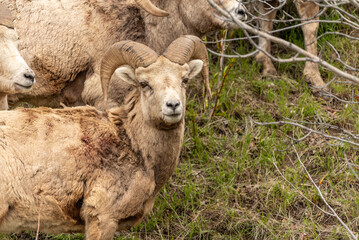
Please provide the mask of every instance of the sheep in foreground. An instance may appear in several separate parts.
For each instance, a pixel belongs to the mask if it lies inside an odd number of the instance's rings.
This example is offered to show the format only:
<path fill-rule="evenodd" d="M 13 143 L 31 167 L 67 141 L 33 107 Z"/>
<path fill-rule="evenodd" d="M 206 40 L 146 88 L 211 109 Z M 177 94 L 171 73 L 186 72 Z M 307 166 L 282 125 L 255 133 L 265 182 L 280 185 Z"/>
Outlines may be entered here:
<path fill-rule="evenodd" d="M 30 89 L 35 82 L 34 78 L 34 74 L 28 66 L 25 61 L 21 56 L 17 48 L 17 41 L 18 39 L 17 34 L 14 28 L 13 20 L 10 12 L 6 6 L 0 3 L 0 110 L 8 110 L 8 104 L 7 95 L 13 93 L 17 93 L 26 91 Z"/>
<path fill-rule="evenodd" d="M 100 81 L 100 63 L 105 49 L 116 42 L 123 40 L 131 40 L 145 44 L 161 54 L 169 44 L 180 36 L 189 34 L 201 37 L 207 33 L 222 29 L 238 29 L 237 25 L 219 18 L 215 14 L 217 13 L 206 0 L 151 0 L 153 4 L 168 12 L 169 16 L 165 18 L 157 16 L 165 16 L 167 13 L 156 12 L 156 16 L 149 14 L 138 7 L 140 5 L 150 13 L 149 2 L 144 0 L 136 0 L 137 5 L 131 0 L 26 0 L 0 0 L 0 2 L 8 4 L 16 18 L 16 24 L 20 39 L 19 47 L 22 54 L 36 74 L 37 84 L 29 93 L 16 95 L 34 105 L 43 106 L 59 107 L 61 102 L 68 106 L 76 106 L 86 104 L 94 106 L 98 108 L 103 107 L 103 99 Z M 223 5 L 239 19 L 245 19 L 245 12 L 241 0 L 222 0 Z M 116 96 L 111 93 L 109 95 L 109 101 Z M 115 80 L 111 82 L 111 86 L 116 84 Z"/>
<path fill-rule="evenodd" d="M 36 229 L 40 204 L 41 206 L 41 224 L 40 231 L 47 233 L 76 232 L 85 232 L 85 239 L 112 239 L 116 230 L 127 229 L 139 223 L 152 208 L 157 194 L 169 179 L 177 165 L 184 135 L 185 91 L 187 81 L 202 70 L 205 76 L 208 72 L 208 58 L 206 48 L 196 36 L 183 36 L 174 41 L 161 56 L 144 45 L 130 41 L 122 41 L 112 46 L 104 56 L 101 69 L 101 77 L 104 93 L 106 97 L 111 76 L 117 67 L 122 66 L 117 71 L 123 79 L 133 85 L 134 89 L 127 97 L 123 106 L 111 109 L 103 113 L 90 106 L 60 109 L 39 108 L 35 109 L 18 109 L 0 114 L 0 232 L 17 232 L 24 229 Z"/>

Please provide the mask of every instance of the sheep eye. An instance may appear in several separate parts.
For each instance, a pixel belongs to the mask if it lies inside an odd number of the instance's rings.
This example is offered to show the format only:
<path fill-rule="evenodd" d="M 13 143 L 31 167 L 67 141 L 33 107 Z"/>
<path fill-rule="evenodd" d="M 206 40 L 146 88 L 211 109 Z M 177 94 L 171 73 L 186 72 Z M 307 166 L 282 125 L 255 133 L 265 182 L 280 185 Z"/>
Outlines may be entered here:
<path fill-rule="evenodd" d="M 184 78 L 182 81 L 183 84 L 187 84 L 189 79 L 188 78 Z"/>
<path fill-rule="evenodd" d="M 139 83 L 142 88 L 144 88 L 150 85 L 146 82 L 141 82 Z"/>

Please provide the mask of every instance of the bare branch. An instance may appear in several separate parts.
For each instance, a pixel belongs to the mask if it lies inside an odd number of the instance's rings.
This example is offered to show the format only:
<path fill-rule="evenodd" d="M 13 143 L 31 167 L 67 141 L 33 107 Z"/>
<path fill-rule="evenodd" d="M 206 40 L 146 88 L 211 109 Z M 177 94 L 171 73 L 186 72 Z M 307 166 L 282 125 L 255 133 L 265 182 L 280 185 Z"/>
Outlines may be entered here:
<path fill-rule="evenodd" d="M 283 174 L 279 169 L 273 157 L 272 160 L 272 161 L 276 169 L 283 179 L 299 194 L 305 199 L 321 211 L 326 214 L 331 216 L 335 216 L 335 215 L 323 209 L 316 204 L 308 198 L 299 190 L 287 179 L 286 178 Z"/>
<path fill-rule="evenodd" d="M 260 50 L 256 50 L 248 54 L 244 55 L 242 55 L 236 52 L 233 53 L 237 55 L 231 55 L 220 53 L 218 53 L 212 50 L 207 48 L 208 51 L 217 56 L 231 58 L 246 58 L 256 55 L 259 51 Z"/>
<path fill-rule="evenodd" d="M 359 2 L 358 4 L 357 0 L 349 0 L 355 7 L 359 9 Z"/>
<path fill-rule="evenodd" d="M 235 23 L 242 29 L 243 29 L 245 33 L 252 45 L 256 47 L 256 49 L 262 52 L 273 60 L 283 63 L 283 62 L 302 61 L 309 61 L 313 62 L 318 63 L 324 67 L 338 75 L 351 81 L 356 84 L 359 84 L 359 78 L 351 74 L 345 72 L 335 67 L 327 62 L 305 50 L 299 47 L 294 44 L 279 38 L 272 36 L 269 34 L 254 28 L 243 22 L 234 17 L 229 11 L 223 9 L 211 0 L 207 0 L 210 4 L 213 7 L 217 10 L 224 16 L 231 20 Z M 282 59 L 273 57 L 272 55 L 256 44 L 254 42 L 251 38 L 246 31 L 250 32 L 250 33 L 261 37 L 283 46 L 305 56 L 304 58 L 296 58 L 296 57 L 288 59 Z M 346 24 L 354 28 L 357 28 L 355 23 L 352 22 L 346 23 L 342 21 L 326 21 L 326 22 Z"/>
<path fill-rule="evenodd" d="M 42 200 L 41 198 L 38 212 L 38 220 L 37 227 L 36 236 L 35 240 L 38 240 L 39 233 L 40 227 L 41 210 L 42 206 Z"/>
<path fill-rule="evenodd" d="M 299 127 L 306 130 L 314 133 L 325 137 L 327 138 L 336 140 L 341 142 L 348 143 L 357 147 L 359 147 L 359 144 L 355 142 L 342 138 L 330 135 L 313 129 L 307 127 L 301 124 L 294 122 L 286 121 L 268 122 L 258 122 L 252 119 L 251 120 L 251 121 L 260 126 L 277 125 L 281 125 L 286 124 Z"/>
<path fill-rule="evenodd" d="M 348 160 L 346 155 L 344 151 L 344 157 L 345 161 L 352 172 L 359 182 L 359 176 L 356 171 L 353 167 L 353 163 L 352 165 Z"/>
<path fill-rule="evenodd" d="M 326 32 L 317 37 L 317 41 L 318 40 L 323 37 L 327 35 L 339 35 L 345 37 L 349 39 L 355 40 L 359 40 L 359 37 L 354 37 L 350 35 L 339 32 Z"/>
<path fill-rule="evenodd" d="M 331 43 L 327 42 L 327 43 L 333 50 L 336 54 L 337 56 L 336 60 L 338 61 L 345 66 L 348 70 L 353 71 L 359 71 L 359 69 L 358 68 L 354 68 L 350 66 L 341 60 L 340 55 L 336 49 Z"/>
<path fill-rule="evenodd" d="M 328 203 L 324 197 L 320 189 L 316 184 L 312 178 L 310 174 L 305 166 L 301 160 L 299 155 L 294 145 L 292 145 L 295 152 L 298 160 L 302 166 L 311 182 L 314 186 L 319 194 L 321 198 L 327 207 L 329 208 L 332 213 L 342 225 L 348 232 L 350 235 L 352 239 L 357 240 L 358 238 L 349 228 L 344 222 L 337 214 L 333 208 Z"/>

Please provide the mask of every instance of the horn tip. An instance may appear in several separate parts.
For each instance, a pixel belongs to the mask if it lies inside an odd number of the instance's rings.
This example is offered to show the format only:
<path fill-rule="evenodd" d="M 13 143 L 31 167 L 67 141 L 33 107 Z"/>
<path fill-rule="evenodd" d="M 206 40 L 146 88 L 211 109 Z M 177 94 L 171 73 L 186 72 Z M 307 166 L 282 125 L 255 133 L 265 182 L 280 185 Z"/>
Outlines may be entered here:
<path fill-rule="evenodd" d="M 165 17 L 169 16 L 169 13 L 165 11 L 164 12 L 161 17 Z"/>
<path fill-rule="evenodd" d="M 136 4 L 139 6 L 144 10 L 152 15 L 159 17 L 166 17 L 170 14 L 168 12 L 161 9 L 152 4 L 150 0 L 135 0 Z"/>
<path fill-rule="evenodd" d="M 159 9 L 155 12 L 148 12 L 151 14 L 158 17 L 165 17 L 169 16 L 169 13 L 166 11 Z"/>

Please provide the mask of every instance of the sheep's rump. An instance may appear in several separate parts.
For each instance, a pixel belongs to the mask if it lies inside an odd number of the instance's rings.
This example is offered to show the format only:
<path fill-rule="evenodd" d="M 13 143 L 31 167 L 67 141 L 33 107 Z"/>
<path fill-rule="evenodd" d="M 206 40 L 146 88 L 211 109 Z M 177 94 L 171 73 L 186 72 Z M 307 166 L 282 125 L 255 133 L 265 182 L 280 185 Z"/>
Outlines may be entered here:
<path fill-rule="evenodd" d="M 36 230 L 39 211 L 41 205 L 41 231 L 50 233 L 65 232 L 83 232 L 84 223 L 80 215 L 84 203 L 95 187 L 98 191 L 98 186 L 106 192 L 113 194 L 118 201 L 134 194 L 127 189 L 135 189 L 141 184 L 143 180 L 154 181 L 142 174 L 141 159 L 129 149 L 130 143 L 125 133 L 111 123 L 96 110 L 90 107 L 81 107 L 68 109 L 50 109 L 46 108 L 30 109 L 21 109 L 0 113 L 0 232 L 15 232 L 25 229 L 31 229 Z M 154 188 L 145 183 L 141 190 L 149 196 Z M 135 206 L 141 211 L 141 203 L 146 199 L 139 199 Z M 106 181 L 102 181 L 105 175 Z"/>

